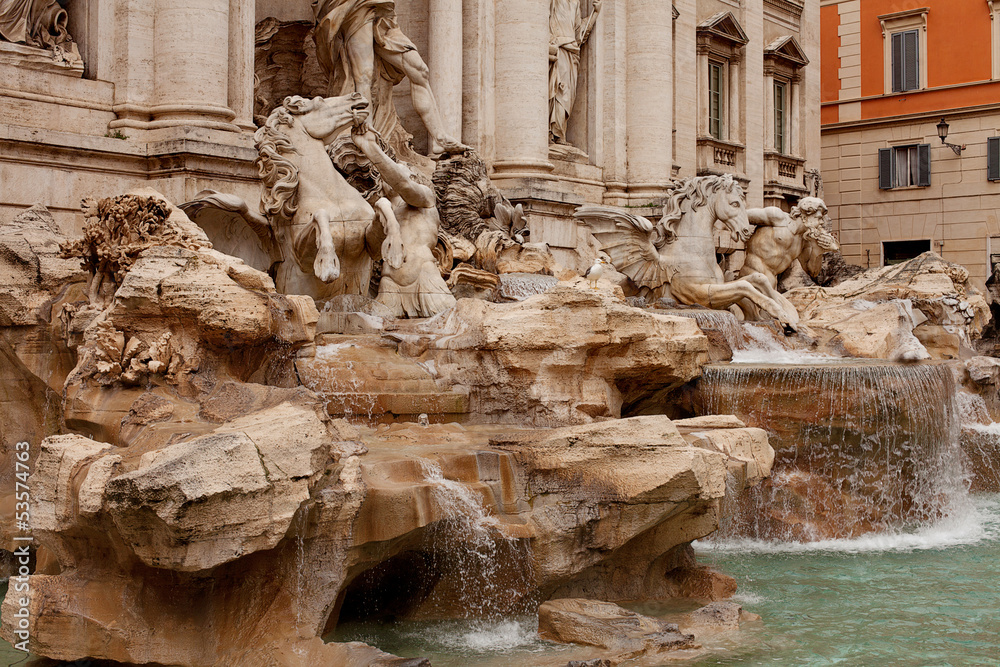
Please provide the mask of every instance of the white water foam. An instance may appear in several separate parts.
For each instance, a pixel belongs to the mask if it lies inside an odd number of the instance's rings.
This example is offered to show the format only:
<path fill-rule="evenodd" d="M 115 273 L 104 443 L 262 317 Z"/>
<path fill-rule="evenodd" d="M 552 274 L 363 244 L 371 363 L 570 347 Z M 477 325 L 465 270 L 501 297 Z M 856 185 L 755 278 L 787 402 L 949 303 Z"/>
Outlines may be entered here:
<path fill-rule="evenodd" d="M 931 525 L 912 532 L 869 534 L 854 539 L 829 539 L 810 542 L 775 541 L 745 538 L 734 538 L 717 541 L 698 541 L 693 544 L 697 551 L 708 553 L 740 553 L 785 554 L 822 552 L 857 553 L 888 552 L 906 552 L 926 550 L 939 550 L 953 547 L 974 545 L 984 541 L 1000 539 L 1000 497 L 979 497 L 962 510 L 946 517 Z"/>
<path fill-rule="evenodd" d="M 430 633 L 436 642 L 452 650 L 480 652 L 495 652 L 506 651 L 529 646 L 538 642 L 537 624 L 528 621 L 506 620 L 497 622 L 481 621 L 437 628 Z"/>
<path fill-rule="evenodd" d="M 828 355 L 787 348 L 785 344 L 776 339 L 770 329 L 750 323 L 743 323 L 744 342 L 738 349 L 734 349 L 732 363 L 799 364 L 828 363 L 839 358 Z"/>

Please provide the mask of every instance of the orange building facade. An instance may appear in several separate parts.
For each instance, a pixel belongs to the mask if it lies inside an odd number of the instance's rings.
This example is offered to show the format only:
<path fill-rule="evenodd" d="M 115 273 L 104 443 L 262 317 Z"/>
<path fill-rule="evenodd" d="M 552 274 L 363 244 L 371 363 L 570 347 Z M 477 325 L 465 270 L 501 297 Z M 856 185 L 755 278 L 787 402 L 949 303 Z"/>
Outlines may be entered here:
<path fill-rule="evenodd" d="M 900 261 L 929 249 L 966 266 L 980 288 L 1000 260 L 1000 0 L 821 0 L 821 164 L 825 197 L 847 261 L 872 267 Z"/>

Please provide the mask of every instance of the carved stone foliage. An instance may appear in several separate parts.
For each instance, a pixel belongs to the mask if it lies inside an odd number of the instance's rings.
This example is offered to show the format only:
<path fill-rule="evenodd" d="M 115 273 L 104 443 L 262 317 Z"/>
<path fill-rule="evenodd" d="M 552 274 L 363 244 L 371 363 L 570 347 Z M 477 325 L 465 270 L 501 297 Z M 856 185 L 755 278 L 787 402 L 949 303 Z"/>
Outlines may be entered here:
<path fill-rule="evenodd" d="M 181 212 L 159 197 L 136 194 L 126 194 L 115 197 L 98 200 L 89 197 L 82 202 L 82 210 L 85 216 L 84 237 L 61 243 L 61 253 L 64 258 L 80 257 L 83 265 L 92 275 L 91 300 L 94 304 L 101 301 L 103 281 L 107 280 L 116 288 L 142 252 L 151 247 L 161 245 L 173 245 L 190 249 L 212 247 L 202 231 L 196 226 L 191 224 Z"/>

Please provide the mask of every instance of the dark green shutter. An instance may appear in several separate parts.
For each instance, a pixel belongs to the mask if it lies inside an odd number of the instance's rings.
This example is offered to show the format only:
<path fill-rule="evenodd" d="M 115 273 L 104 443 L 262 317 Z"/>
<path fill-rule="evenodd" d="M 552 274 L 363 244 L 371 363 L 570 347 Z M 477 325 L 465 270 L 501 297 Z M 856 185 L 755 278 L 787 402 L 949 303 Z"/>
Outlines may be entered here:
<path fill-rule="evenodd" d="M 904 66 L 903 79 L 903 90 L 907 91 L 912 90 L 919 89 L 919 35 L 918 30 L 903 32 L 903 62 Z"/>
<path fill-rule="evenodd" d="M 892 92 L 900 92 L 904 90 L 903 85 L 903 33 L 895 33 L 891 35 L 891 58 Z"/>
<path fill-rule="evenodd" d="M 987 149 L 987 160 L 988 180 L 993 181 L 1000 180 L 1000 136 L 988 137 Z"/>
<path fill-rule="evenodd" d="M 878 153 L 879 169 L 879 189 L 890 189 L 893 187 L 892 178 L 893 173 L 892 164 L 892 148 L 881 148 Z"/>
<path fill-rule="evenodd" d="M 922 186 L 930 186 L 930 144 L 920 144 L 917 146 L 918 162 L 918 181 L 915 185 Z"/>

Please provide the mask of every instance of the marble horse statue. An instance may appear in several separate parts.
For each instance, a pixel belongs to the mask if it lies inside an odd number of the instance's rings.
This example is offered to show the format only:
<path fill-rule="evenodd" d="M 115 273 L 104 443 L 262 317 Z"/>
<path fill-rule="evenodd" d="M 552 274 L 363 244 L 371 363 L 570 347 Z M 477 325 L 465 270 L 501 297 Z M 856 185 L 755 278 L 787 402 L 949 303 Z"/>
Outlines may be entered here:
<path fill-rule="evenodd" d="M 667 199 L 661 219 L 656 224 L 646 218 L 618 208 L 589 205 L 579 207 L 574 215 L 588 224 L 616 269 L 630 278 L 641 291 L 656 297 L 668 295 L 680 303 L 718 309 L 726 309 L 746 299 L 773 316 L 787 328 L 796 329 L 798 315 L 793 305 L 774 288 L 765 276 L 754 273 L 729 282 L 716 260 L 714 225 L 719 220 L 742 241 L 746 241 L 754 230 L 749 222 L 742 188 L 730 175 L 691 177 L 678 182 Z"/>
<path fill-rule="evenodd" d="M 263 184 L 260 208 L 262 215 L 254 214 L 240 198 L 211 191 L 201 192 L 195 200 L 180 207 L 204 229 L 218 250 L 243 258 L 249 264 L 272 274 L 279 292 L 308 295 L 320 302 L 341 294 L 368 294 L 374 259 L 384 259 L 395 268 L 402 264 L 403 252 L 397 223 L 385 219 L 385 207 L 373 206 L 338 172 L 326 148 L 347 129 L 365 122 L 370 104 L 358 93 L 339 97 L 306 99 L 296 96 L 285 98 L 254 136 L 258 152 L 257 164 Z"/>

